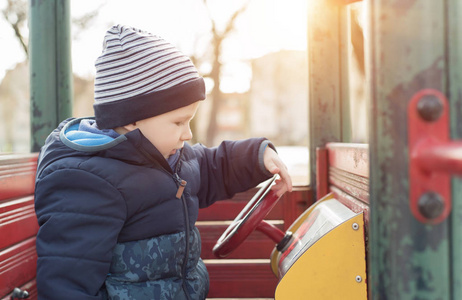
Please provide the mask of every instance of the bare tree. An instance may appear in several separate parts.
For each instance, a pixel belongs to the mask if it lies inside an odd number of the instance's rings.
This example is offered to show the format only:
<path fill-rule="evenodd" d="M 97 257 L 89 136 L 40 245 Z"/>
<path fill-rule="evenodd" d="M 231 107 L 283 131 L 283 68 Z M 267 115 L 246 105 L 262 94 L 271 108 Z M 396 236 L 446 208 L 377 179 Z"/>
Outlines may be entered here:
<path fill-rule="evenodd" d="M 26 61 L 18 64 L 13 70 L 9 70 L 0 83 L 0 115 L 2 116 L 1 127 L 4 132 L 3 148 L 0 151 L 13 151 L 20 148 L 21 141 L 19 141 L 17 131 L 18 131 L 17 124 L 27 123 L 29 109 L 29 81 L 23 79 L 28 77 L 29 70 L 27 61 L 29 57 L 28 46 L 28 27 L 27 20 L 28 16 L 29 4 L 27 0 L 7 0 L 7 6 L 1 11 L 1 15 L 13 29 L 16 37 L 20 44 L 26 56 Z M 74 26 L 74 39 L 80 33 L 87 30 L 97 16 L 100 6 L 95 10 L 89 12 L 77 18 L 71 19 Z M 80 112 L 79 101 L 84 97 L 81 95 L 87 95 L 91 92 L 92 86 L 92 80 L 84 80 L 75 76 L 73 80 L 78 82 L 74 97 L 74 104 L 78 106 L 77 112 Z M 28 148 L 29 141 L 24 141 Z M 90 87 L 82 87 L 83 83 Z M 28 128 L 28 126 L 21 126 L 21 128 Z M 23 109 L 19 111 L 18 107 Z"/>
<path fill-rule="evenodd" d="M 28 42 L 27 38 L 24 34 L 24 31 L 27 26 L 28 2 L 25 0 L 8 0 L 6 8 L 2 9 L 2 14 L 5 20 L 10 24 L 14 31 L 16 37 L 20 43 L 27 57 L 28 57 Z"/>
<path fill-rule="evenodd" d="M 28 59 L 28 46 L 27 29 L 28 7 L 29 5 L 27 0 L 7 0 L 7 5 L 2 11 L 3 17 L 12 28 L 14 30 L 15 36 L 18 40 Z M 83 31 L 87 30 L 91 26 L 93 22 L 96 18 L 100 9 L 104 4 L 95 9 L 83 15 L 72 19 L 72 23 L 76 29 L 75 38 Z"/>
<path fill-rule="evenodd" d="M 249 4 L 248 0 L 244 5 L 234 12 L 226 23 L 225 29 L 220 32 L 218 29 L 216 23 L 209 9 L 209 15 L 212 27 L 211 29 L 212 37 L 212 49 L 213 53 L 212 58 L 212 68 L 209 74 L 204 74 L 204 77 L 208 77 L 213 80 L 214 84 L 211 94 L 212 101 L 209 122 L 206 137 L 206 145 L 210 146 L 213 145 L 217 132 L 217 115 L 219 111 L 223 100 L 223 96 L 220 87 L 222 63 L 221 64 L 220 58 L 222 51 L 222 46 L 223 42 L 235 28 L 236 19 L 246 10 Z M 208 9 L 207 0 L 203 0 L 204 4 Z"/>

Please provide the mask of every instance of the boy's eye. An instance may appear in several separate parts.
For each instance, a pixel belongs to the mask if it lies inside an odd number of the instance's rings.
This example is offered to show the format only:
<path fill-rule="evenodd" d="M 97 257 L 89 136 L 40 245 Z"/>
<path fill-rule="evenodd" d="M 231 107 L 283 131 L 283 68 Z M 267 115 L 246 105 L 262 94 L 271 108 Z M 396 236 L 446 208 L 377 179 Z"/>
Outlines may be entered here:
<path fill-rule="evenodd" d="M 180 126 L 181 126 L 185 123 L 183 122 L 175 122 L 175 125 Z"/>

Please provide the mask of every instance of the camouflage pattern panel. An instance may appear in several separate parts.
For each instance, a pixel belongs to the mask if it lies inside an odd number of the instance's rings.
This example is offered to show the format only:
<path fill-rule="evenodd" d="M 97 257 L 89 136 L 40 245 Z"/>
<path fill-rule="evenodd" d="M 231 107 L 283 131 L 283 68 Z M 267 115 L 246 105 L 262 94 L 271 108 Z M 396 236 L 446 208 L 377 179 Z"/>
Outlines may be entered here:
<path fill-rule="evenodd" d="M 148 239 L 117 244 L 113 252 L 113 259 L 106 282 L 106 287 L 109 299 L 119 300 L 130 299 L 187 299 L 183 289 L 182 268 L 186 251 L 185 232 L 182 232 Z M 198 231 L 195 227 L 189 236 L 189 259 L 187 263 L 186 287 L 191 299 L 205 299 L 208 291 L 209 280 L 205 266 L 200 258 L 200 236 Z"/>
<path fill-rule="evenodd" d="M 209 277 L 208 272 L 205 265 L 200 257 L 201 249 L 201 241 L 200 234 L 197 228 L 195 226 L 190 235 L 190 246 L 189 259 L 187 264 L 186 283 L 186 287 L 191 299 L 205 299 L 208 293 L 209 289 Z"/>

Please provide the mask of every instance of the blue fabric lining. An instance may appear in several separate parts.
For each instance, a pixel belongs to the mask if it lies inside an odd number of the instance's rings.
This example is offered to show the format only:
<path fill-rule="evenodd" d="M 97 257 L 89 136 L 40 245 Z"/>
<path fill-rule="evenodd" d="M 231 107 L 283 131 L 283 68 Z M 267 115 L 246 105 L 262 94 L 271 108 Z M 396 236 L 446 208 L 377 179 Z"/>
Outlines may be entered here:
<path fill-rule="evenodd" d="M 95 120 L 89 119 L 84 119 L 79 123 L 77 123 L 70 126 L 69 127 L 65 134 L 68 139 L 74 143 L 85 146 L 94 146 L 103 145 L 112 141 L 120 135 L 112 129 L 108 129 L 102 130 L 97 127 Z"/>

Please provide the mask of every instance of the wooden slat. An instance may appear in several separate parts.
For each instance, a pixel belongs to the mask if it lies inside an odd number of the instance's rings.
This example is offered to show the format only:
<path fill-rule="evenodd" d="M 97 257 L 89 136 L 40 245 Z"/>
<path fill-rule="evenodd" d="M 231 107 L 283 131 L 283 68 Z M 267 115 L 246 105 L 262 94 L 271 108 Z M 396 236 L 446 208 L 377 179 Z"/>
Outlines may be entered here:
<path fill-rule="evenodd" d="M 33 154 L 15 155 L 0 155 L 0 200 L 8 199 L 30 195 L 34 193 L 35 179 L 38 154 L 34 153 Z"/>
<path fill-rule="evenodd" d="M 38 230 L 38 224 L 34 209 L 34 199 L 32 195 L 27 197 L 21 198 L 7 201 L 7 200 L 0 202 L 0 249 L 8 247 L 28 238 L 35 236 Z"/>
<path fill-rule="evenodd" d="M 210 290 L 208 296 L 210 298 L 273 298 L 275 290 L 278 280 L 272 272 L 270 268 L 269 260 L 259 260 L 257 261 L 251 260 L 244 262 L 244 259 L 234 263 L 224 263 L 221 261 L 205 260 L 206 265 L 209 272 L 210 280 Z"/>
<path fill-rule="evenodd" d="M 34 279 L 36 274 L 36 267 L 37 257 L 35 243 L 35 236 L 0 252 L 0 297 L 3 297 L 11 292 L 14 288 L 22 285 Z"/>
<path fill-rule="evenodd" d="M 229 259 L 240 259 L 244 258 L 251 259 L 268 259 L 275 246 L 275 243 L 263 234 L 255 230 L 242 244 L 237 247 L 237 249 L 230 254 Z M 212 251 L 214 245 L 227 227 L 227 225 L 221 225 L 213 224 L 207 225 L 199 223 L 196 225 L 200 231 L 202 242 L 202 248 L 201 257 L 204 259 L 214 259 L 215 257 Z M 282 220 L 279 224 L 273 224 L 280 229 L 283 230 Z"/>

